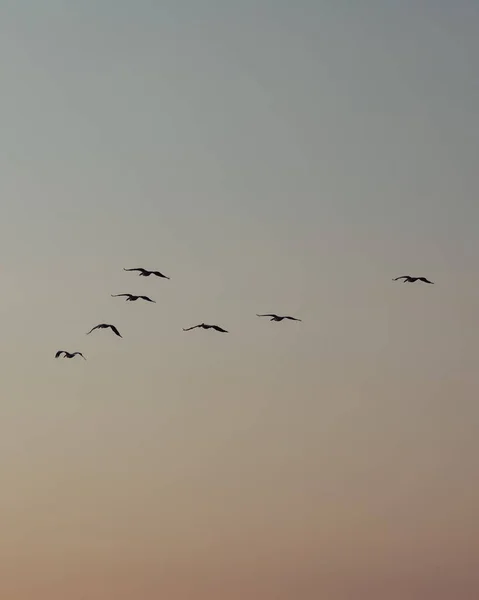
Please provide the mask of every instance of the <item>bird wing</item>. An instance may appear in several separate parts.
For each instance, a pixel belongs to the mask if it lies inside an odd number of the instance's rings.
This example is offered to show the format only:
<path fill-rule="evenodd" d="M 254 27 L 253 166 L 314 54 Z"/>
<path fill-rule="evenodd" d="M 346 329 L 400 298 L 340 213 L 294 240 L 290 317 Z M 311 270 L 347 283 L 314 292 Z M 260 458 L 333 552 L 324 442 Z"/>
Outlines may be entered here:
<path fill-rule="evenodd" d="M 94 331 L 95 330 L 102 327 L 102 325 L 98 325 L 94 327 L 87 333 L 87 335 Z"/>
<path fill-rule="evenodd" d="M 223 332 L 228 333 L 228 331 L 219 326 L 215 325 L 212 325 L 211 328 L 212 328 L 219 332 Z"/>
<path fill-rule="evenodd" d="M 401 277 L 394 278 L 393 281 L 396 281 L 402 279 L 408 279 L 411 277 L 409 276 L 399 276 Z"/>
<path fill-rule="evenodd" d="M 274 314 L 258 314 L 255 316 L 262 317 L 276 317 L 277 319 L 278 315 Z"/>
<path fill-rule="evenodd" d="M 197 326 L 193 326 L 185 329 L 184 327 L 183 330 L 184 331 L 189 331 L 196 328 L 200 327 L 200 325 L 195 325 Z"/>
<path fill-rule="evenodd" d="M 152 271 L 151 273 L 159 277 L 163 278 L 170 279 L 170 278 L 161 273 L 162 272 L 156 271 Z"/>
<path fill-rule="evenodd" d="M 295 321 L 301 321 L 301 319 L 296 318 L 289 316 L 288 316 L 284 317 L 284 318 Z"/>
<path fill-rule="evenodd" d="M 126 293 L 122 294 L 118 294 L 114 295 L 113 294 L 110 296 L 115 297 L 120 297 L 127 296 L 125 297 L 130 297 L 133 295 Z"/>
<path fill-rule="evenodd" d="M 433 284 L 433 282 L 429 281 L 427 278 L 423 277 L 419 277 L 419 280 L 426 283 L 431 284 Z"/>
<path fill-rule="evenodd" d="M 82 357 L 85 361 L 86 359 L 82 353 L 80 352 L 74 352 L 72 356 L 78 355 Z"/>
<path fill-rule="evenodd" d="M 135 268 L 125 269 L 125 268 L 122 270 L 129 271 L 136 271 L 145 272 L 147 271 L 143 268 Z"/>
<path fill-rule="evenodd" d="M 60 350 L 56 352 L 55 357 L 56 358 L 60 357 L 62 353 L 66 352 L 62 350 Z"/>
<path fill-rule="evenodd" d="M 113 325 L 109 325 L 109 327 L 117 336 L 122 337 L 120 333 L 117 328 Z"/>
<path fill-rule="evenodd" d="M 139 296 L 139 298 L 144 299 L 146 301 L 155 303 L 155 301 L 146 296 Z"/>

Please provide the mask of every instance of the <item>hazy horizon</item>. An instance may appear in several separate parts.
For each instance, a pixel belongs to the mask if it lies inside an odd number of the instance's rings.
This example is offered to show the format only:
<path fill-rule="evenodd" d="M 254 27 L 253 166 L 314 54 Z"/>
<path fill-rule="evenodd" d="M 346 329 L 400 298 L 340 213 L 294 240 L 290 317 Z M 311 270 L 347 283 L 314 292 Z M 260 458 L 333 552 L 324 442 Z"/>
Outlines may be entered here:
<path fill-rule="evenodd" d="M 0 9 L 2 64 L 0 218 L 2 254 L 2 393 L 0 428 L 2 480 L 0 559 L 0 596 L 8 600 L 157 600 L 237 600 L 352 600 L 470 600 L 479 593 L 479 533 L 477 316 L 479 97 L 479 4 L 468 0 L 413 3 L 396 0 L 199 1 L 7 0 Z M 272 323 L 255 315 L 266 311 L 294 315 L 303 322 Z M 110 296 L 124 292 L 150 295 L 157 304 L 131 303 Z M 124 267 L 160 269 L 171 281 L 123 272 Z M 181 329 L 204 321 L 224 326 L 230 334 Z M 393 283 L 393 276 L 426 275 L 435 285 Z M 57 349 L 83 352 L 88 360 L 54 360 Z M 106 331 L 86 332 L 99 322 L 115 323 L 124 339 Z"/>

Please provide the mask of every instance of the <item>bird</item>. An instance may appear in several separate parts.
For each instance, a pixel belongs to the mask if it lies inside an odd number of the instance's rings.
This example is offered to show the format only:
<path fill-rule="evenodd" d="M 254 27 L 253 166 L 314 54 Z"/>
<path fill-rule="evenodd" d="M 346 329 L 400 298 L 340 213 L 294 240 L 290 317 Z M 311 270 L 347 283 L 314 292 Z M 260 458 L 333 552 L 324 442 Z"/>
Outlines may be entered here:
<path fill-rule="evenodd" d="M 82 353 L 77 351 L 72 353 L 62 350 L 56 351 L 55 358 L 59 358 L 63 353 L 64 357 L 64 358 L 68 358 L 70 359 L 76 356 L 77 355 L 81 356 L 85 361 L 86 359 Z"/>
<path fill-rule="evenodd" d="M 398 281 L 396 280 L 404 279 L 403 283 L 408 282 L 413 283 L 419 280 L 425 283 L 430 284 L 434 284 L 434 282 L 428 280 L 427 278 L 423 277 L 416 277 L 408 276 L 404 275 L 406 276 L 401 276 L 393 279 L 393 281 Z"/>
<path fill-rule="evenodd" d="M 125 268 L 122 270 L 127 271 L 139 271 L 139 276 L 142 276 L 147 277 L 153 274 L 154 275 L 161 278 L 170 279 L 170 278 L 158 271 L 150 271 L 143 268 L 137 268 L 125 269 Z"/>
<path fill-rule="evenodd" d="M 101 329 L 110 328 L 117 336 L 122 337 L 120 333 L 116 327 L 114 325 L 102 323 L 103 324 L 99 324 L 91 329 L 86 335 L 90 334 L 91 333 L 95 330 L 97 329 Z"/>
<path fill-rule="evenodd" d="M 183 328 L 183 331 L 189 331 L 196 328 L 202 328 L 206 330 L 211 329 L 213 329 L 219 332 L 229 333 L 228 332 L 228 331 L 217 325 L 210 325 L 203 323 L 187 328 Z"/>
<path fill-rule="evenodd" d="M 274 321 L 279 322 L 285 319 L 296 321 L 301 321 L 301 319 L 296 318 L 289 316 L 281 316 L 274 314 L 257 314 L 258 317 L 271 317 L 270 321 Z"/>
<path fill-rule="evenodd" d="M 124 296 L 126 297 L 126 301 L 135 301 L 139 299 L 142 299 L 149 302 L 155 303 L 155 301 L 146 296 L 140 295 L 134 295 L 126 293 L 124 294 L 110 295 L 113 297 L 120 297 Z"/>

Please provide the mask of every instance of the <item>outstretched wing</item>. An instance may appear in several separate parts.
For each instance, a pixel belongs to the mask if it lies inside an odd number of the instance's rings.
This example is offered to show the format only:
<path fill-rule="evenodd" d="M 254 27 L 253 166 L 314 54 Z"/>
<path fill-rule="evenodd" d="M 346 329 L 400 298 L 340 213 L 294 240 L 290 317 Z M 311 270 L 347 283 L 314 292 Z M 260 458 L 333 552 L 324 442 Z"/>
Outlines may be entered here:
<path fill-rule="evenodd" d="M 66 352 L 62 350 L 60 350 L 56 352 L 55 357 L 56 358 L 60 357 L 62 353 Z"/>
<path fill-rule="evenodd" d="M 229 333 L 228 332 L 228 331 L 224 329 L 219 326 L 215 325 L 213 325 L 210 327 L 219 332 Z"/>
<path fill-rule="evenodd" d="M 408 279 L 411 277 L 409 276 L 399 276 L 401 277 L 394 278 L 393 281 L 396 281 L 402 279 Z"/>
<path fill-rule="evenodd" d="M 72 355 L 73 358 L 76 354 L 77 355 L 81 356 L 85 361 L 86 359 L 82 353 L 77 351 L 78 352 L 74 352 Z"/>
<path fill-rule="evenodd" d="M 138 297 L 146 301 L 150 302 L 155 303 L 155 301 L 146 296 L 140 296 Z"/>
<path fill-rule="evenodd" d="M 143 268 L 135 268 L 125 269 L 125 268 L 122 270 L 129 271 L 136 271 L 145 272 L 147 271 Z"/>
<path fill-rule="evenodd" d="M 197 326 L 193 326 L 185 329 L 184 327 L 183 330 L 184 331 L 189 331 L 194 329 L 200 327 L 200 325 L 195 325 Z"/>
<path fill-rule="evenodd" d="M 255 316 L 262 317 L 273 317 L 278 318 L 278 315 L 274 314 L 258 314 Z"/>
<path fill-rule="evenodd" d="M 289 316 L 288 316 L 284 317 L 284 318 L 295 321 L 301 321 L 301 319 L 296 318 Z"/>
<path fill-rule="evenodd" d="M 120 333 L 117 328 L 113 325 L 109 325 L 109 327 L 118 337 L 122 337 Z"/>
<path fill-rule="evenodd" d="M 86 335 L 90 334 L 91 333 L 95 330 L 99 328 L 101 328 L 104 326 L 100 324 L 96 326 L 91 329 Z"/>
<path fill-rule="evenodd" d="M 151 273 L 159 277 L 163 278 L 170 279 L 170 278 L 161 273 L 162 272 L 156 271 L 152 271 Z"/>
<path fill-rule="evenodd" d="M 130 297 L 133 295 L 126 293 L 123 294 L 111 295 L 113 297 Z"/>
<path fill-rule="evenodd" d="M 427 278 L 423 277 L 421 277 L 417 278 L 421 281 L 429 284 L 433 284 L 434 282 L 428 280 Z"/>

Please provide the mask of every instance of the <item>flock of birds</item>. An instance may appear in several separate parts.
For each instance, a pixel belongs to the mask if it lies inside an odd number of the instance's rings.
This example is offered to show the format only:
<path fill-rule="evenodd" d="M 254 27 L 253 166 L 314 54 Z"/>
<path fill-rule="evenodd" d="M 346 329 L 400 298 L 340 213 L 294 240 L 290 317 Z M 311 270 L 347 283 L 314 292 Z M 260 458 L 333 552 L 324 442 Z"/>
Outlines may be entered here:
<path fill-rule="evenodd" d="M 165 279 L 171 279 L 159 271 L 152 271 L 139 267 L 137 268 L 122 269 L 125 271 L 139 271 L 139 276 L 148 277 L 152 275 Z M 140 299 L 148 302 L 155 303 L 155 301 L 145 295 L 136 295 L 128 293 L 112 294 L 111 297 L 125 297 L 126 301 L 134 302 Z M 212 329 L 218 332 L 225 333 L 230 333 L 226 330 L 218 325 L 214 325 L 202 323 L 183 329 L 183 331 L 189 331 L 199 328 L 207 330 Z M 403 283 L 412 283 L 419 281 L 428 284 L 435 283 L 424 277 L 416 277 L 408 275 L 404 275 L 399 277 L 394 278 L 393 281 L 403 280 Z M 257 314 L 258 317 L 269 317 L 270 321 L 279 322 L 284 320 L 299 321 L 302 320 L 291 316 L 283 316 L 272 313 Z M 100 329 L 110 329 L 117 337 L 123 338 L 115 324 L 101 323 L 92 328 L 86 335 L 90 334 L 94 331 Z M 55 355 L 55 358 L 72 358 L 79 356 L 86 360 L 85 356 L 80 351 L 70 352 L 63 350 L 58 350 Z"/>

